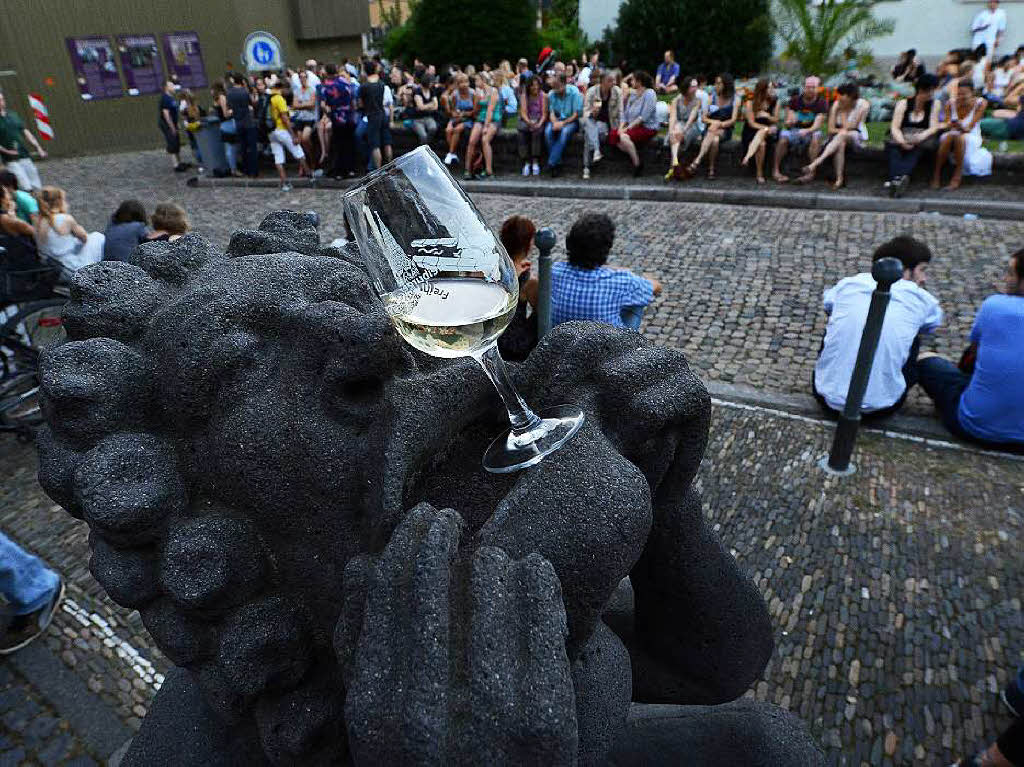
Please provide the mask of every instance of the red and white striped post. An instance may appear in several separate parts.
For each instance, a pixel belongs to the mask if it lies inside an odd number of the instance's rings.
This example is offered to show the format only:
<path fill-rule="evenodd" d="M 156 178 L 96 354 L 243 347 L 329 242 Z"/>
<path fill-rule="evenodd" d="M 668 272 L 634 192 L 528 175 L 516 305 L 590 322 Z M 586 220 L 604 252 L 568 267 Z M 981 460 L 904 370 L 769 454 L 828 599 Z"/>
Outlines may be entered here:
<path fill-rule="evenodd" d="M 36 94 L 28 94 L 28 101 L 34 116 L 37 130 L 42 139 L 49 141 L 54 139 L 54 132 L 50 123 L 48 111 L 40 95 Z"/>

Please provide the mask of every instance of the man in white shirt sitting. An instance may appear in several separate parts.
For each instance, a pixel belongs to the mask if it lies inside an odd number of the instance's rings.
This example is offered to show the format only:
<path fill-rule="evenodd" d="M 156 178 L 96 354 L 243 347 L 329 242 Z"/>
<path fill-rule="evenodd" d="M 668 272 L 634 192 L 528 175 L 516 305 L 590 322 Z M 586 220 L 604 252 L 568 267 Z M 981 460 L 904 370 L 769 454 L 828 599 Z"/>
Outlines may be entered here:
<path fill-rule="evenodd" d="M 861 410 L 862 419 L 869 420 L 890 416 L 903 405 L 908 391 L 917 381 L 916 360 L 920 334 L 933 332 L 942 322 L 943 315 L 937 299 L 923 288 L 931 253 L 925 244 L 909 236 L 900 236 L 878 247 L 873 256 L 873 261 L 888 257 L 898 258 L 904 266 L 903 277 L 891 286 L 891 295 Z M 813 375 L 813 392 L 827 414 L 835 416 L 843 411 L 871 299 L 877 284 L 868 271 L 852 277 L 845 278 L 824 293 L 824 308 L 829 315 L 824 342 Z"/>
<path fill-rule="evenodd" d="M 978 12 L 971 25 L 972 39 L 972 48 L 977 49 L 981 44 L 985 44 L 987 49 L 987 55 L 991 60 L 995 60 L 995 53 L 1006 31 L 1007 21 L 1005 11 L 999 7 L 999 0 L 989 0 L 986 8 Z"/>

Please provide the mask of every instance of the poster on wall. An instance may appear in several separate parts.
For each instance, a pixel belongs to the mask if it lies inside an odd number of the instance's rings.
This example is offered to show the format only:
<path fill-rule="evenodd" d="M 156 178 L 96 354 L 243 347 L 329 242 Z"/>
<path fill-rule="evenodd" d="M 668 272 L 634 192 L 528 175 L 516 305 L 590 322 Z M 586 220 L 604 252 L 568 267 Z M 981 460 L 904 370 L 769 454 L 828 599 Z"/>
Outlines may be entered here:
<path fill-rule="evenodd" d="M 195 32 L 174 32 L 163 34 L 164 53 L 169 73 L 183 88 L 193 89 L 206 87 L 208 83 L 205 73 L 198 36 Z"/>
<path fill-rule="evenodd" d="M 123 93 L 121 81 L 116 65 L 114 51 L 109 38 L 100 36 L 66 37 L 66 41 L 82 100 L 93 100 L 122 97 Z"/>
<path fill-rule="evenodd" d="M 117 46 L 129 96 L 158 93 L 163 89 L 163 73 L 156 35 L 121 35 L 116 38 Z"/>

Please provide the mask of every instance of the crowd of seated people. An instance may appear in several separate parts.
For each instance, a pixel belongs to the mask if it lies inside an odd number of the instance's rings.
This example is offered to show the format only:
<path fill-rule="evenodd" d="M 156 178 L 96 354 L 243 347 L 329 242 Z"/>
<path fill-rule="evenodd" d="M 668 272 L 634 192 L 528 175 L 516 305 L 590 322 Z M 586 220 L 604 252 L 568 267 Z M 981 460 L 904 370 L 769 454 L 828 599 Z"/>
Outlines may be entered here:
<path fill-rule="evenodd" d="M 297 70 L 251 76 L 234 71 L 211 86 L 209 112 L 198 104 L 196 96 L 168 81 L 160 109 L 160 124 L 176 169 L 188 167 L 180 158 L 182 127 L 202 165 L 195 136 L 206 113 L 218 116 L 230 174 L 256 176 L 261 156 L 272 156 L 283 189 L 290 189 L 285 167 L 289 157 L 297 163 L 299 176 L 348 178 L 376 168 L 393 156 L 394 131 L 410 132 L 418 144 L 445 143 L 444 162 L 466 179 L 486 180 L 494 177 L 494 143 L 501 128 L 515 128 L 523 175 L 561 175 L 567 152 L 582 146 L 582 177 L 586 181 L 612 146 L 626 155 L 636 175 L 644 174 L 644 147 L 662 136 L 670 159 L 665 180 L 686 181 L 705 167 L 708 179 L 717 177 L 720 150 L 741 125 L 739 163 L 752 169 L 757 184 L 792 182 L 782 166 L 787 157 L 799 156 L 798 183 L 810 183 L 824 164 L 831 166 L 833 190 L 845 186 L 847 158 L 868 142 L 867 122 L 873 107 L 854 80 L 826 89 L 817 75 L 806 76 L 802 89 L 785 92 L 768 78 L 738 86 L 732 74 L 723 71 L 709 81 L 701 74 L 684 75 L 669 49 L 653 75 L 620 62 L 616 67 L 603 65 L 596 51 L 579 62 L 562 62 L 547 54 L 533 66 L 527 60 L 438 68 L 417 59 L 410 65 L 367 57 L 338 64 L 310 61 Z M 990 175 L 992 158 L 981 137 L 1024 139 L 1024 47 L 993 62 L 982 46 L 949 52 L 932 75 L 913 50 L 905 51 L 890 72 L 893 84 L 907 95 L 896 102 L 886 140 L 887 170 L 885 188 L 893 197 L 906 193 L 912 173 L 924 156 L 933 164 L 933 186 L 940 186 L 948 164 L 947 189 L 957 189 L 964 176 Z"/>
<path fill-rule="evenodd" d="M 56 186 L 44 186 L 34 194 L 18 188 L 17 177 L 4 169 L 0 174 L 0 233 L 7 249 L 15 245 L 21 254 L 31 254 L 30 262 L 39 267 L 53 267 L 60 270 L 62 279 L 69 279 L 78 269 L 102 261 L 127 261 L 135 247 L 147 241 L 174 241 L 189 231 L 190 226 L 185 210 L 174 202 L 159 202 L 150 218 L 141 202 L 132 199 L 123 201 L 111 217 L 104 232 L 88 232 L 72 215 L 65 190 Z"/>

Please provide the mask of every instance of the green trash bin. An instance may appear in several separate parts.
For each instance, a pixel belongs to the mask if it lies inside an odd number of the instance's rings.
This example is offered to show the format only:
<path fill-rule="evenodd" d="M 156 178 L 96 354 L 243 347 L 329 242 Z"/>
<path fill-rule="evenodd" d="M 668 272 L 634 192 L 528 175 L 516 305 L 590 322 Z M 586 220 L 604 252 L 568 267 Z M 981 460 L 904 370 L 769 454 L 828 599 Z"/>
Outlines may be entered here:
<path fill-rule="evenodd" d="M 1009 138 L 1009 132 L 1006 120 L 999 118 L 985 118 L 980 121 L 980 126 L 983 137 L 992 139 L 1005 140 Z"/>

